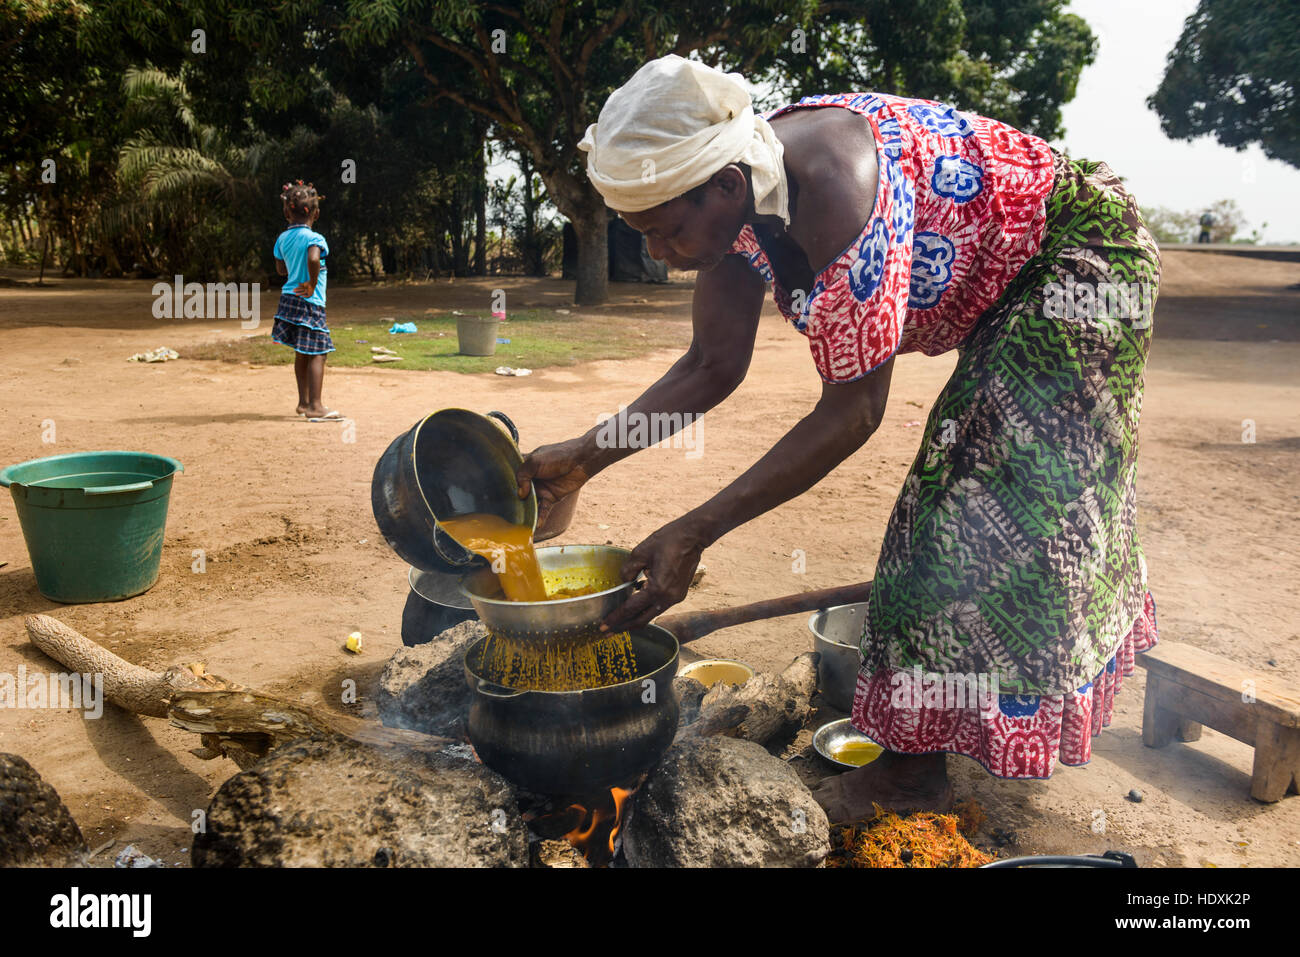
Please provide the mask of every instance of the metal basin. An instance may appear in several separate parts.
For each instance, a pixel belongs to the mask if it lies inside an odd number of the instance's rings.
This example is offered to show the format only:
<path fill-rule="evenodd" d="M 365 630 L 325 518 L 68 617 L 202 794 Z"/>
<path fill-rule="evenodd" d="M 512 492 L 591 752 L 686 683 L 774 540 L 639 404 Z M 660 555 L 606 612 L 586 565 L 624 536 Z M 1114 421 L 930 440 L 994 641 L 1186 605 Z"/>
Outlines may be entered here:
<path fill-rule="evenodd" d="M 479 663 L 485 638 L 474 643 L 465 654 L 465 673 L 472 695 L 468 724 L 469 737 L 481 762 L 520 786 L 542 794 L 586 795 L 628 784 L 657 764 L 671 744 L 677 730 L 679 707 L 672 683 L 677 671 L 679 645 L 671 633 L 652 625 L 631 634 L 638 665 L 636 678 L 608 687 L 576 691 L 520 691 L 492 683 L 479 675 Z"/>
<path fill-rule="evenodd" d="M 829 762 L 843 768 L 854 768 L 862 766 L 875 758 L 859 764 L 843 761 L 836 757 L 835 753 L 840 747 L 849 742 L 862 742 L 871 744 L 879 748 L 866 735 L 851 726 L 851 719 L 845 718 L 822 725 L 814 734 L 812 743 L 816 751 Z M 883 753 L 882 747 L 879 753 Z"/>
<path fill-rule="evenodd" d="M 489 567 L 466 575 L 462 588 L 484 625 L 496 634 L 522 642 L 549 640 L 581 640 L 598 635 L 600 622 L 631 595 L 635 583 L 621 581 L 621 567 L 630 554 L 630 550 L 604 545 L 566 545 L 537 548 L 536 553 L 548 591 L 594 585 L 602 589 L 589 595 L 538 602 L 515 602 L 506 600 L 501 594 L 496 576 Z"/>
<path fill-rule="evenodd" d="M 411 567 L 408 577 L 410 587 L 402 618 L 402 638 L 404 645 L 413 646 L 427 642 L 445 630 L 465 621 L 474 619 L 476 614 L 468 600 L 460 590 L 460 577 L 437 572 L 425 572 Z"/>
<path fill-rule="evenodd" d="M 824 701 L 838 711 L 851 712 L 861 658 L 859 644 L 869 602 L 860 602 L 831 608 L 812 613 L 807 624 L 814 638 L 814 650 L 820 653 L 818 669 L 818 686 Z"/>

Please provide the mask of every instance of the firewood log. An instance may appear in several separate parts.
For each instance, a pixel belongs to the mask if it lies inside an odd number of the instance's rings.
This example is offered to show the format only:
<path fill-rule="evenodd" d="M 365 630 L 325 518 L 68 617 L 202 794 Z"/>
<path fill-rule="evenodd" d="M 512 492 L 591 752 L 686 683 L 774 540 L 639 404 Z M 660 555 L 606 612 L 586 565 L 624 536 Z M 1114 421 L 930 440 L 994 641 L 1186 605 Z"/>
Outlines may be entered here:
<path fill-rule="evenodd" d="M 372 746 L 437 750 L 454 742 L 413 731 L 391 728 L 347 716 L 322 713 L 246 687 L 207 672 L 202 663 L 171 667 L 162 673 L 130 663 L 50 616 L 34 615 L 26 619 L 27 634 L 40 650 L 72 671 L 103 675 L 105 699 L 124 709 L 153 717 L 170 717 L 175 726 L 200 734 L 203 747 L 191 752 L 206 760 L 225 754 L 245 769 L 260 760 L 270 749 L 295 738 L 338 735 Z"/>
<path fill-rule="evenodd" d="M 714 686 L 702 700 L 696 720 L 682 734 L 702 735 L 725 733 L 761 744 L 801 727 L 811 710 L 811 699 L 816 690 L 818 653 L 807 652 L 797 656 L 781 675 L 759 673 L 741 686 L 719 684 Z"/>
<path fill-rule="evenodd" d="M 160 673 L 128 662 L 56 619 L 45 615 L 30 615 L 25 620 L 26 629 L 31 640 L 41 651 L 74 673 L 102 675 L 105 699 L 129 711 L 154 717 L 167 717 L 167 701 L 177 692 L 207 690 L 236 690 L 242 687 L 219 676 L 207 673 L 205 664 L 201 662 L 172 666 Z"/>

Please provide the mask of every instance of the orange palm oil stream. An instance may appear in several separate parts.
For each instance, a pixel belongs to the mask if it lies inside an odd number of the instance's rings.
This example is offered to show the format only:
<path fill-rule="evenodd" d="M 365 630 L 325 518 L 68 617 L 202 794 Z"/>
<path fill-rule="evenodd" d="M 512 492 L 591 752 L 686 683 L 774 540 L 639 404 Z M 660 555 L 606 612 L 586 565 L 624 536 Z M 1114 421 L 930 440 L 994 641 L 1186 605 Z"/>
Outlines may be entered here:
<path fill-rule="evenodd" d="M 546 601 L 548 596 L 532 540 L 532 530 L 526 526 L 513 524 L 496 515 L 476 512 L 440 522 L 449 535 L 468 549 L 488 560 L 497 576 L 507 599 L 511 601 L 533 602 Z"/>

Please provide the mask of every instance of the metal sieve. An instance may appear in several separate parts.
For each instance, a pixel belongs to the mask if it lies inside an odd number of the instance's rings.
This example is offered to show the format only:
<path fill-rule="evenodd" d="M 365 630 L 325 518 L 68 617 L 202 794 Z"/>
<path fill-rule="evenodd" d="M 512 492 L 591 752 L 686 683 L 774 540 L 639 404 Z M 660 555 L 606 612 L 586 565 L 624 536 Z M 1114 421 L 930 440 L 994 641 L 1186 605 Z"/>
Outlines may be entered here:
<path fill-rule="evenodd" d="M 606 545 L 565 545 L 536 548 L 536 554 L 548 592 L 566 588 L 598 587 L 598 591 L 588 595 L 537 602 L 517 602 L 506 600 L 502 594 L 495 574 L 488 568 L 471 573 L 464 578 L 461 590 L 469 599 L 483 624 L 494 634 L 520 642 L 551 643 L 588 640 L 598 636 L 601 620 L 630 597 L 636 582 L 623 582 L 620 569 L 630 555 L 630 550 Z"/>

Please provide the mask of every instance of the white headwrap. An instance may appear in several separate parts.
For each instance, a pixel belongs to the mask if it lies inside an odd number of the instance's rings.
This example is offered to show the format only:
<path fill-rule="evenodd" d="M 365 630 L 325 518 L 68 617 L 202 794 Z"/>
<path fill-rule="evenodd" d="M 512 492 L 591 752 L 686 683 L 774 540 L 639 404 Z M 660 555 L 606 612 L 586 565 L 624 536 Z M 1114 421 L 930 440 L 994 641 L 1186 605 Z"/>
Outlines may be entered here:
<path fill-rule="evenodd" d="M 595 124 L 590 125 L 578 147 L 588 153 L 587 168 L 589 178 L 613 210 L 635 213 L 665 203 L 708 181 L 711 176 L 732 162 L 749 165 L 756 212 L 762 215 L 778 215 L 789 225 L 788 194 L 781 144 L 765 119 L 754 113 L 751 98 L 741 74 L 728 74 L 674 54 L 648 62 L 607 99 Z"/>

